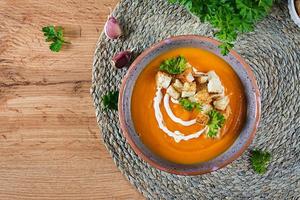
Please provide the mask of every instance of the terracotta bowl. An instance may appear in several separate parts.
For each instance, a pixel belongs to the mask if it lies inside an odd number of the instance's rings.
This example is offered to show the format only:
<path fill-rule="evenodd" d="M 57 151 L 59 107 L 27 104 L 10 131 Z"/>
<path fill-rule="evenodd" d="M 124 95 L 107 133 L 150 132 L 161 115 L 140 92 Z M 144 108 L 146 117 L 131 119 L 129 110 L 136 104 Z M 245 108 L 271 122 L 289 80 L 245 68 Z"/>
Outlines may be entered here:
<path fill-rule="evenodd" d="M 139 157 L 154 167 L 167 172 L 182 175 L 198 175 L 214 171 L 223 167 L 235 160 L 247 149 L 254 137 L 260 118 L 260 93 L 254 76 L 249 66 L 235 51 L 231 51 L 228 56 L 222 56 L 218 47 L 220 43 L 217 41 L 209 38 L 192 35 L 187 35 L 185 36 L 178 36 L 169 38 L 162 41 L 143 52 L 132 64 L 123 80 L 120 90 L 119 101 L 119 118 L 122 131 L 128 142 Z M 176 164 L 159 157 L 153 153 L 143 144 L 135 130 L 131 114 L 131 99 L 133 88 L 138 77 L 142 70 L 146 67 L 148 63 L 161 54 L 174 48 L 179 48 L 181 47 L 194 47 L 204 49 L 211 52 L 225 60 L 234 70 L 239 77 L 244 87 L 247 101 L 247 109 L 246 120 L 243 128 L 238 137 L 229 149 L 217 157 L 209 161 L 190 165 Z"/>

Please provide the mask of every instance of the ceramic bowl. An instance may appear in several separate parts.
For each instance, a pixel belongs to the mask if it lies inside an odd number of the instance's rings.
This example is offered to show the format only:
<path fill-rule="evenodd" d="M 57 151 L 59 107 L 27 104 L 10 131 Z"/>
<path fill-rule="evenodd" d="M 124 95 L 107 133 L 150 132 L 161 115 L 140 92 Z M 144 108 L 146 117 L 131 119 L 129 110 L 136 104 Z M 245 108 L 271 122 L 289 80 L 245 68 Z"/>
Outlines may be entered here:
<path fill-rule="evenodd" d="M 233 50 L 226 56 L 222 56 L 218 47 L 220 43 L 217 41 L 209 38 L 193 35 L 187 35 L 183 36 L 178 36 L 169 38 L 162 41 L 146 50 L 133 62 L 124 78 L 120 89 L 119 102 L 119 118 L 122 131 L 125 137 L 137 155 L 154 167 L 167 172 L 182 175 L 198 175 L 214 171 L 223 167 L 239 157 L 248 147 L 254 137 L 260 118 L 260 93 L 254 76 L 248 64 Z M 229 149 L 217 157 L 209 161 L 190 165 L 178 164 L 168 161 L 159 157 L 153 153 L 143 144 L 135 130 L 131 114 L 131 97 L 135 83 L 139 75 L 149 62 L 161 54 L 175 48 L 179 48 L 181 47 L 191 47 L 200 48 L 211 52 L 225 60 L 234 70 L 239 77 L 244 87 L 247 103 L 247 111 L 245 124 L 238 137 Z"/>
<path fill-rule="evenodd" d="M 296 24 L 297 24 L 299 28 L 300 26 L 300 18 L 296 10 L 295 4 L 295 0 L 289 0 L 288 5 L 290 15 L 292 19 L 295 23 Z"/>

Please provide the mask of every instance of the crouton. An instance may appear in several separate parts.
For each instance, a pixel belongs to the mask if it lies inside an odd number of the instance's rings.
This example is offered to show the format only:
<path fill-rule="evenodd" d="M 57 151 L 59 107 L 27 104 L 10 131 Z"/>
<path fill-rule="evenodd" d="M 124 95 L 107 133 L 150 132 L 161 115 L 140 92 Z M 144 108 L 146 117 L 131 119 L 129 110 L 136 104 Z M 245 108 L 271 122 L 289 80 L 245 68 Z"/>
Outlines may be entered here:
<path fill-rule="evenodd" d="M 216 109 L 224 111 L 228 105 L 229 104 L 229 100 L 228 96 L 225 96 L 221 98 L 216 100 L 216 101 L 213 102 L 213 104 Z"/>
<path fill-rule="evenodd" d="M 227 106 L 227 107 L 224 114 L 225 119 L 226 119 L 230 116 L 232 112 L 230 106 Z"/>
<path fill-rule="evenodd" d="M 205 114 L 201 113 L 199 113 L 196 118 L 197 123 L 198 123 L 204 126 L 208 124 L 207 123 L 209 122 L 209 116 Z"/>
<path fill-rule="evenodd" d="M 196 84 L 195 82 L 189 83 L 190 82 L 185 82 L 183 86 L 182 92 L 182 96 L 183 98 L 186 97 L 190 97 L 194 95 L 195 95 L 196 91 Z"/>
<path fill-rule="evenodd" d="M 171 85 L 179 92 L 181 92 L 183 88 L 183 85 L 181 81 L 177 79 L 176 79 L 174 83 Z"/>
<path fill-rule="evenodd" d="M 196 79 L 198 83 L 203 84 L 208 82 L 208 76 L 206 75 L 202 75 L 196 78 Z"/>
<path fill-rule="evenodd" d="M 168 95 L 169 94 L 173 99 L 177 99 L 175 100 L 179 99 L 180 95 L 181 94 L 177 91 L 176 90 L 173 86 L 169 86 L 166 91 Z"/>
<path fill-rule="evenodd" d="M 194 77 L 198 77 L 206 75 L 206 73 L 198 71 L 196 68 L 192 67 L 193 75 Z"/>
<path fill-rule="evenodd" d="M 194 96 L 196 95 L 194 95 L 187 98 L 192 102 L 197 103 L 198 103 L 198 99 Z"/>
<path fill-rule="evenodd" d="M 208 104 L 210 104 L 212 100 L 209 93 L 208 92 L 206 88 L 203 88 L 201 89 L 190 99 L 191 101 L 194 100 L 193 102 Z"/>
<path fill-rule="evenodd" d="M 214 108 L 209 104 L 203 104 L 201 108 L 202 108 L 201 112 L 205 114 L 206 114 L 212 110 Z"/>
<path fill-rule="evenodd" d="M 224 89 L 224 88 L 217 74 L 213 71 L 209 71 L 208 74 L 208 92 L 211 93 L 223 93 Z"/>
<path fill-rule="evenodd" d="M 172 80 L 172 77 L 169 75 L 163 72 L 159 71 L 156 75 L 156 84 L 158 88 L 168 88 L 168 87 L 170 84 Z"/>
<path fill-rule="evenodd" d="M 197 84 L 197 91 L 204 90 L 204 89 L 207 90 L 207 84 Z"/>
<path fill-rule="evenodd" d="M 193 82 L 195 80 L 191 72 L 186 75 L 186 80 L 189 82 Z"/>
<path fill-rule="evenodd" d="M 193 69 L 192 65 L 190 63 L 186 63 L 186 69 L 191 68 L 189 69 Z"/>
<path fill-rule="evenodd" d="M 190 67 L 188 67 L 182 74 L 178 75 L 178 79 L 179 79 L 183 82 L 193 82 L 194 80 L 193 74 L 192 72 L 192 68 Z"/>
<path fill-rule="evenodd" d="M 208 85 L 208 89 L 209 93 L 222 93 L 224 91 L 224 87 L 222 85 L 220 80 L 218 79 L 211 79 L 210 81 L 209 79 Z"/>
<path fill-rule="evenodd" d="M 208 80 L 215 79 L 220 79 L 219 76 L 214 72 L 216 71 L 210 71 L 207 73 L 208 79 Z"/>
<path fill-rule="evenodd" d="M 224 91 L 223 92 L 218 94 L 219 93 L 211 94 L 210 97 L 214 100 L 219 99 L 224 97 L 225 96 Z"/>

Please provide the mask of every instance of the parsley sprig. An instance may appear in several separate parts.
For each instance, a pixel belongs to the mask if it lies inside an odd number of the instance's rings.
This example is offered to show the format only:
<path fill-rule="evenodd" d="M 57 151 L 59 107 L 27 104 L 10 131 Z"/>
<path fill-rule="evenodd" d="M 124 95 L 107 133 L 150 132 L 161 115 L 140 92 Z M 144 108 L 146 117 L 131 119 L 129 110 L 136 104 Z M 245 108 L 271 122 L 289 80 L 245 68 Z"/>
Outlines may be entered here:
<path fill-rule="evenodd" d="M 185 6 L 190 12 L 196 16 L 203 22 L 208 22 L 219 31 L 214 35 L 223 42 L 219 47 L 223 55 L 227 55 L 232 47 L 233 47 L 239 33 L 251 32 L 254 28 L 254 26 L 257 22 L 265 17 L 272 6 L 275 0 L 169 0 L 169 2 L 174 3 L 178 3 Z"/>
<path fill-rule="evenodd" d="M 110 91 L 102 97 L 102 103 L 105 110 L 109 110 L 107 109 L 114 110 L 118 110 L 118 100 L 119 92 L 117 91 Z"/>
<path fill-rule="evenodd" d="M 186 68 L 187 60 L 182 56 L 178 56 L 173 58 L 167 59 L 163 62 L 162 63 L 159 68 L 160 70 L 165 71 L 170 74 L 181 74 Z"/>
<path fill-rule="evenodd" d="M 50 46 L 49 47 L 51 51 L 55 52 L 59 52 L 61 49 L 63 44 L 66 43 L 71 43 L 64 40 L 63 29 L 61 26 L 58 26 L 56 27 L 52 25 L 45 27 L 42 28 L 42 32 L 43 32 L 46 39 L 44 40 L 47 42 L 51 42 Z"/>
<path fill-rule="evenodd" d="M 255 149 L 251 152 L 251 156 L 250 160 L 252 167 L 254 171 L 260 174 L 264 174 L 267 170 L 267 167 L 271 159 L 271 154 L 269 152 Z"/>
<path fill-rule="evenodd" d="M 201 111 L 202 107 L 200 106 L 202 105 L 196 102 L 191 102 L 189 99 L 185 98 L 181 98 L 179 101 L 179 103 L 182 107 L 188 111 L 193 111 L 191 110 L 198 109 L 196 110 Z"/>
<path fill-rule="evenodd" d="M 208 124 L 209 130 L 207 134 L 208 137 L 216 137 L 218 133 L 220 128 L 222 128 L 223 125 L 225 121 L 225 119 L 224 115 L 219 112 L 218 111 L 213 109 L 208 113 L 209 119 L 210 117 Z"/>

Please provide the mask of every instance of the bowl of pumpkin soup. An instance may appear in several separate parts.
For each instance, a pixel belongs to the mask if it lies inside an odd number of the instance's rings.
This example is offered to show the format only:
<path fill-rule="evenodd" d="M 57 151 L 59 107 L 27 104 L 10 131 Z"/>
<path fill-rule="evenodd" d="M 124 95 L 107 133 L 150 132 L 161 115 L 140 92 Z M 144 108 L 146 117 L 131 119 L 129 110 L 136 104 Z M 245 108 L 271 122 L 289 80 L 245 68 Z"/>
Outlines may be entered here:
<path fill-rule="evenodd" d="M 128 142 L 139 157 L 154 167 L 167 172 L 182 175 L 198 175 L 214 171 L 223 167 L 239 157 L 247 148 L 254 137 L 260 116 L 260 94 L 255 78 L 249 66 L 235 51 L 231 51 L 227 56 L 222 56 L 218 47 L 219 42 L 209 38 L 192 35 L 184 35 L 166 39 L 144 51 L 132 64 L 122 82 L 119 97 L 119 117 L 121 129 Z"/>

